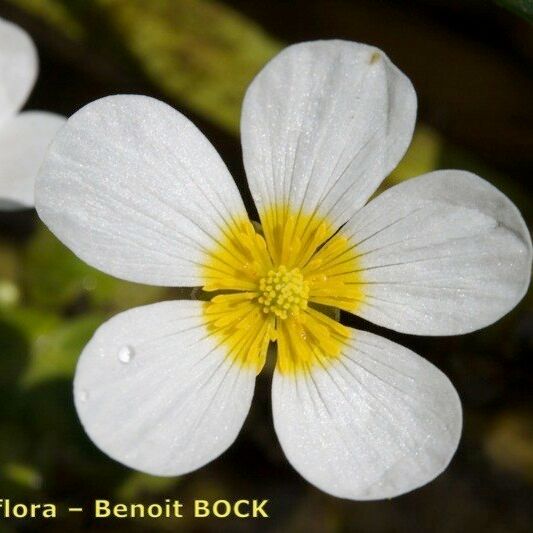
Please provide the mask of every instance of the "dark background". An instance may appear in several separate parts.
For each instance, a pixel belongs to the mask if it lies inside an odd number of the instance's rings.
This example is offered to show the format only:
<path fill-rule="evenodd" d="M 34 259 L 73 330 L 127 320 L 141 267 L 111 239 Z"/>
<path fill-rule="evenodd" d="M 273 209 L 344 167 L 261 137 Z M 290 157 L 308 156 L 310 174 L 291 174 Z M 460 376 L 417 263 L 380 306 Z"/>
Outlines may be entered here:
<path fill-rule="evenodd" d="M 99 323 L 123 308 L 177 296 L 178 291 L 146 288 L 113 280 L 84 266 L 43 229 L 33 211 L 0 214 L 0 283 L 17 293 L 0 304 L 0 497 L 32 502 L 53 501 L 62 507 L 89 504 L 95 498 L 155 502 L 172 497 L 189 503 L 194 499 L 270 498 L 270 520 L 194 520 L 92 521 L 87 515 L 64 515 L 57 521 L 0 522 L 0 531 L 116 530 L 121 531 L 207 531 L 412 532 L 514 532 L 529 531 L 533 522 L 531 487 L 533 480 L 533 415 L 530 402 L 532 381 L 528 363 L 533 345 L 533 316 L 530 296 L 498 324 L 463 337 L 421 338 L 389 332 L 348 316 L 344 322 L 382 334 L 416 351 L 442 369 L 456 386 L 464 405 L 464 431 L 460 447 L 448 470 L 430 485 L 388 502 L 350 502 L 327 496 L 305 482 L 288 464 L 276 440 L 271 421 L 269 372 L 260 374 L 252 410 L 236 443 L 221 457 L 199 471 L 179 479 L 159 479 L 137 474 L 101 455 L 84 434 L 76 418 L 71 397 L 71 376 L 79 351 Z M 179 79 L 175 85 L 167 84 L 153 67 L 157 53 L 140 54 L 116 18 L 128 1 L 0 1 L 0 15 L 24 27 L 36 41 L 41 61 L 41 73 L 26 108 L 52 110 L 68 116 L 91 100 L 113 93 L 151 94 L 172 104 L 199 125 L 223 157 L 248 200 L 236 125 L 241 92 L 269 53 L 286 43 L 325 38 L 341 38 L 369 43 L 382 48 L 411 79 L 419 97 L 419 123 L 437 154 L 426 169 L 458 167 L 477 172 L 505 192 L 531 221 L 531 173 L 533 158 L 533 118 L 532 87 L 533 36 L 529 22 L 493 3 L 480 1 L 376 1 L 318 0 L 272 1 L 229 0 L 223 3 L 156 0 L 144 3 L 147 13 L 160 7 L 159 19 L 174 17 L 183 42 L 163 44 L 161 53 L 171 52 L 164 67 Z M 83 37 L 69 31 L 46 12 L 57 4 L 83 28 Z M 247 37 L 225 22 L 237 12 L 237 21 L 269 44 L 255 55 Z M 216 54 L 230 59 L 217 79 L 203 55 Z M 237 81 L 212 103 L 210 97 L 233 76 Z M 245 63 L 231 61 L 250 46 Z M 426 160 L 423 142 L 412 157 Z M 236 110 L 228 119 L 216 105 Z"/>

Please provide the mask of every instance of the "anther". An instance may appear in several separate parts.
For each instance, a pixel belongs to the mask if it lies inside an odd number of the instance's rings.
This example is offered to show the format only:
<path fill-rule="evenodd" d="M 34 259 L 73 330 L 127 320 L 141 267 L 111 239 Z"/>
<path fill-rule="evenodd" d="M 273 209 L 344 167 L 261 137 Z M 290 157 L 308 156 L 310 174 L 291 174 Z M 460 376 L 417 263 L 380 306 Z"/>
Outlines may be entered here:
<path fill-rule="evenodd" d="M 263 313 L 267 314 L 272 313 L 278 318 L 284 320 L 290 316 L 298 315 L 300 311 L 306 309 L 309 296 L 309 285 L 298 268 L 294 268 L 289 271 L 285 265 L 281 265 L 277 270 L 270 270 L 265 277 L 260 280 L 259 285 L 260 295 L 257 302 L 261 304 Z"/>

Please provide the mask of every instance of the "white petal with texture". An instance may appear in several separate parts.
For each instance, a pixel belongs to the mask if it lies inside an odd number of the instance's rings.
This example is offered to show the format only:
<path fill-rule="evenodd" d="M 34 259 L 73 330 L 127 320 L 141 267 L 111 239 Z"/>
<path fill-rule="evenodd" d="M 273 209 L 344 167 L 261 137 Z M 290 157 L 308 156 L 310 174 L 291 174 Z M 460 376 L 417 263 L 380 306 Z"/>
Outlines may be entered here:
<path fill-rule="evenodd" d="M 531 274 L 532 249 L 530 235 L 518 210 L 509 199 L 489 183 L 475 175 L 464 171 L 449 170 L 434 172 L 405 182 L 383 193 L 358 212 L 342 230 L 355 247 L 364 284 L 364 302 L 354 312 L 373 322 L 398 331 L 424 335 L 449 335 L 465 333 L 484 327 L 496 321 L 512 309 L 527 291 Z"/>
<path fill-rule="evenodd" d="M 58 130 L 65 122 L 65 118 L 53 113 L 37 111 L 30 111 L 18 114 L 7 121 L 0 130 L 0 208 L 11 209 L 30 207 L 34 206 L 34 192 L 35 180 L 47 149 Z"/>
<path fill-rule="evenodd" d="M 374 334 L 353 330 L 338 360 L 328 367 L 317 366 L 308 373 L 284 375 L 276 371 L 273 382 L 273 412 L 275 428 L 282 447 L 289 461 L 304 478 L 322 490 L 335 496 L 357 500 L 390 498 L 412 490 L 431 481 L 446 468 L 457 447 L 462 427 L 461 405 L 455 389 L 445 375 L 428 362 L 409 350 Z"/>
<path fill-rule="evenodd" d="M 345 222 L 371 195 L 380 183 L 401 159 L 411 140 L 416 114 L 416 95 L 410 82 L 379 49 L 363 44 L 335 40 L 303 43 L 287 47 L 263 69 L 249 87 L 244 101 L 241 125 L 244 160 L 250 188 L 260 214 L 269 207 L 289 203 L 295 212 L 301 209 L 308 215 L 316 210 L 336 227 Z"/>
<path fill-rule="evenodd" d="M 232 216 L 245 216 L 246 212 L 234 181 L 213 146 L 189 120 L 166 104 L 150 97 L 118 94 L 90 103 L 72 116 L 53 142 L 36 183 L 36 207 L 42 219 L 58 237 L 82 259 L 105 272 L 127 280 L 156 285 L 202 285 L 201 269 L 207 252 L 214 248 L 217 240 Z"/>
<path fill-rule="evenodd" d="M 21 108 L 27 99 L 36 79 L 38 68 L 38 59 L 36 49 L 29 35 L 20 27 L 10 22 L 0 18 L 0 125 Z"/>
<path fill-rule="evenodd" d="M 75 404 L 83 426 L 95 444 L 114 459 L 132 468 L 155 475 L 179 475 L 196 469 L 217 457 L 231 445 L 241 428 L 249 410 L 255 383 L 255 371 L 244 369 L 230 361 L 225 350 L 208 335 L 203 324 L 202 302 L 169 301 L 133 309 L 117 315 L 100 327 L 83 351 L 77 367 L 74 386 Z"/>

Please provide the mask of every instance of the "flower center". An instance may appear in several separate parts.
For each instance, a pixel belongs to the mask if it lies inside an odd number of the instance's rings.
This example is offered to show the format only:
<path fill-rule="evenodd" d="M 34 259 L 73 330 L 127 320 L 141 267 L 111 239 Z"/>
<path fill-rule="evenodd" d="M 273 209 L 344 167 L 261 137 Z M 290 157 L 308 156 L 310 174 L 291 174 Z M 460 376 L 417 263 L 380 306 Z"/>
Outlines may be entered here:
<path fill-rule="evenodd" d="M 357 251 L 347 238 L 335 232 L 329 221 L 315 214 L 309 215 L 284 204 L 263 210 L 260 232 L 245 216 L 235 217 L 221 232 L 213 249 L 208 251 L 202 271 L 204 292 L 215 292 L 210 301 L 203 304 L 203 312 L 207 333 L 217 345 L 225 348 L 230 359 L 244 367 L 260 371 L 266 361 L 268 349 L 272 342 L 276 343 L 277 367 L 282 374 L 293 374 L 306 372 L 315 365 L 323 366 L 339 358 L 343 348 L 351 335 L 350 330 L 318 309 L 316 305 L 341 308 L 353 313 L 364 300 L 364 281 L 361 275 L 362 269 L 357 259 Z"/>
<path fill-rule="evenodd" d="M 290 271 L 282 264 L 277 270 L 270 270 L 266 276 L 260 279 L 259 286 L 260 295 L 258 299 L 259 304 L 261 304 L 263 313 L 267 314 L 272 313 L 278 318 L 284 320 L 291 316 L 299 315 L 300 311 L 306 309 L 309 296 L 309 285 L 298 268 L 294 268 Z"/>

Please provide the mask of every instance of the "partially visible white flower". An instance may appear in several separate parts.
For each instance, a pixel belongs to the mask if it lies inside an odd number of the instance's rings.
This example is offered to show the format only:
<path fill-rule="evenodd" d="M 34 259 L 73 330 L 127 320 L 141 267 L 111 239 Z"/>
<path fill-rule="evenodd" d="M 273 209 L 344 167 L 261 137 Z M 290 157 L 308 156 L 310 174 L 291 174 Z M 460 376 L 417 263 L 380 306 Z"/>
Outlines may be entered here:
<path fill-rule="evenodd" d="M 102 450 L 128 466 L 153 474 L 178 475 L 197 469 L 222 453 L 236 438 L 250 407 L 257 373 L 262 369 L 269 346 L 276 345 L 277 360 L 272 389 L 274 426 L 287 459 L 308 481 L 332 495 L 354 499 L 388 498 L 419 487 L 444 471 L 455 451 L 461 434 L 462 412 L 457 392 L 443 373 L 413 352 L 379 336 L 343 326 L 323 309 L 339 308 L 391 329 L 410 334 L 451 335 L 466 333 L 490 325 L 512 309 L 523 296 L 530 281 L 532 251 L 530 235 L 519 212 L 509 199 L 480 177 L 458 170 L 436 171 L 402 183 L 369 200 L 383 179 L 400 161 L 411 140 L 416 114 L 416 96 L 410 81 L 375 47 L 340 41 L 324 41 L 291 46 L 271 61 L 250 85 L 244 101 L 241 128 L 247 180 L 260 216 L 261 230 L 251 223 L 235 184 L 215 149 L 190 121 L 164 103 L 144 96 L 112 96 L 93 102 L 74 114 L 53 142 L 36 183 L 36 207 L 41 218 L 64 243 L 90 264 L 123 279 L 165 286 L 200 286 L 214 293 L 210 301 L 167 301 L 123 312 L 102 325 L 85 348 L 77 366 L 74 389 L 76 407 L 87 433 Z"/>
<path fill-rule="evenodd" d="M 19 112 L 26 101 L 34 85 L 38 71 L 38 59 L 35 47 L 28 33 L 12 23 L 0 18 L 0 210 L 7 210 L 34 207 L 34 181 L 46 150 L 55 134 L 65 121 L 64 117 L 49 112 L 31 111 Z"/>

